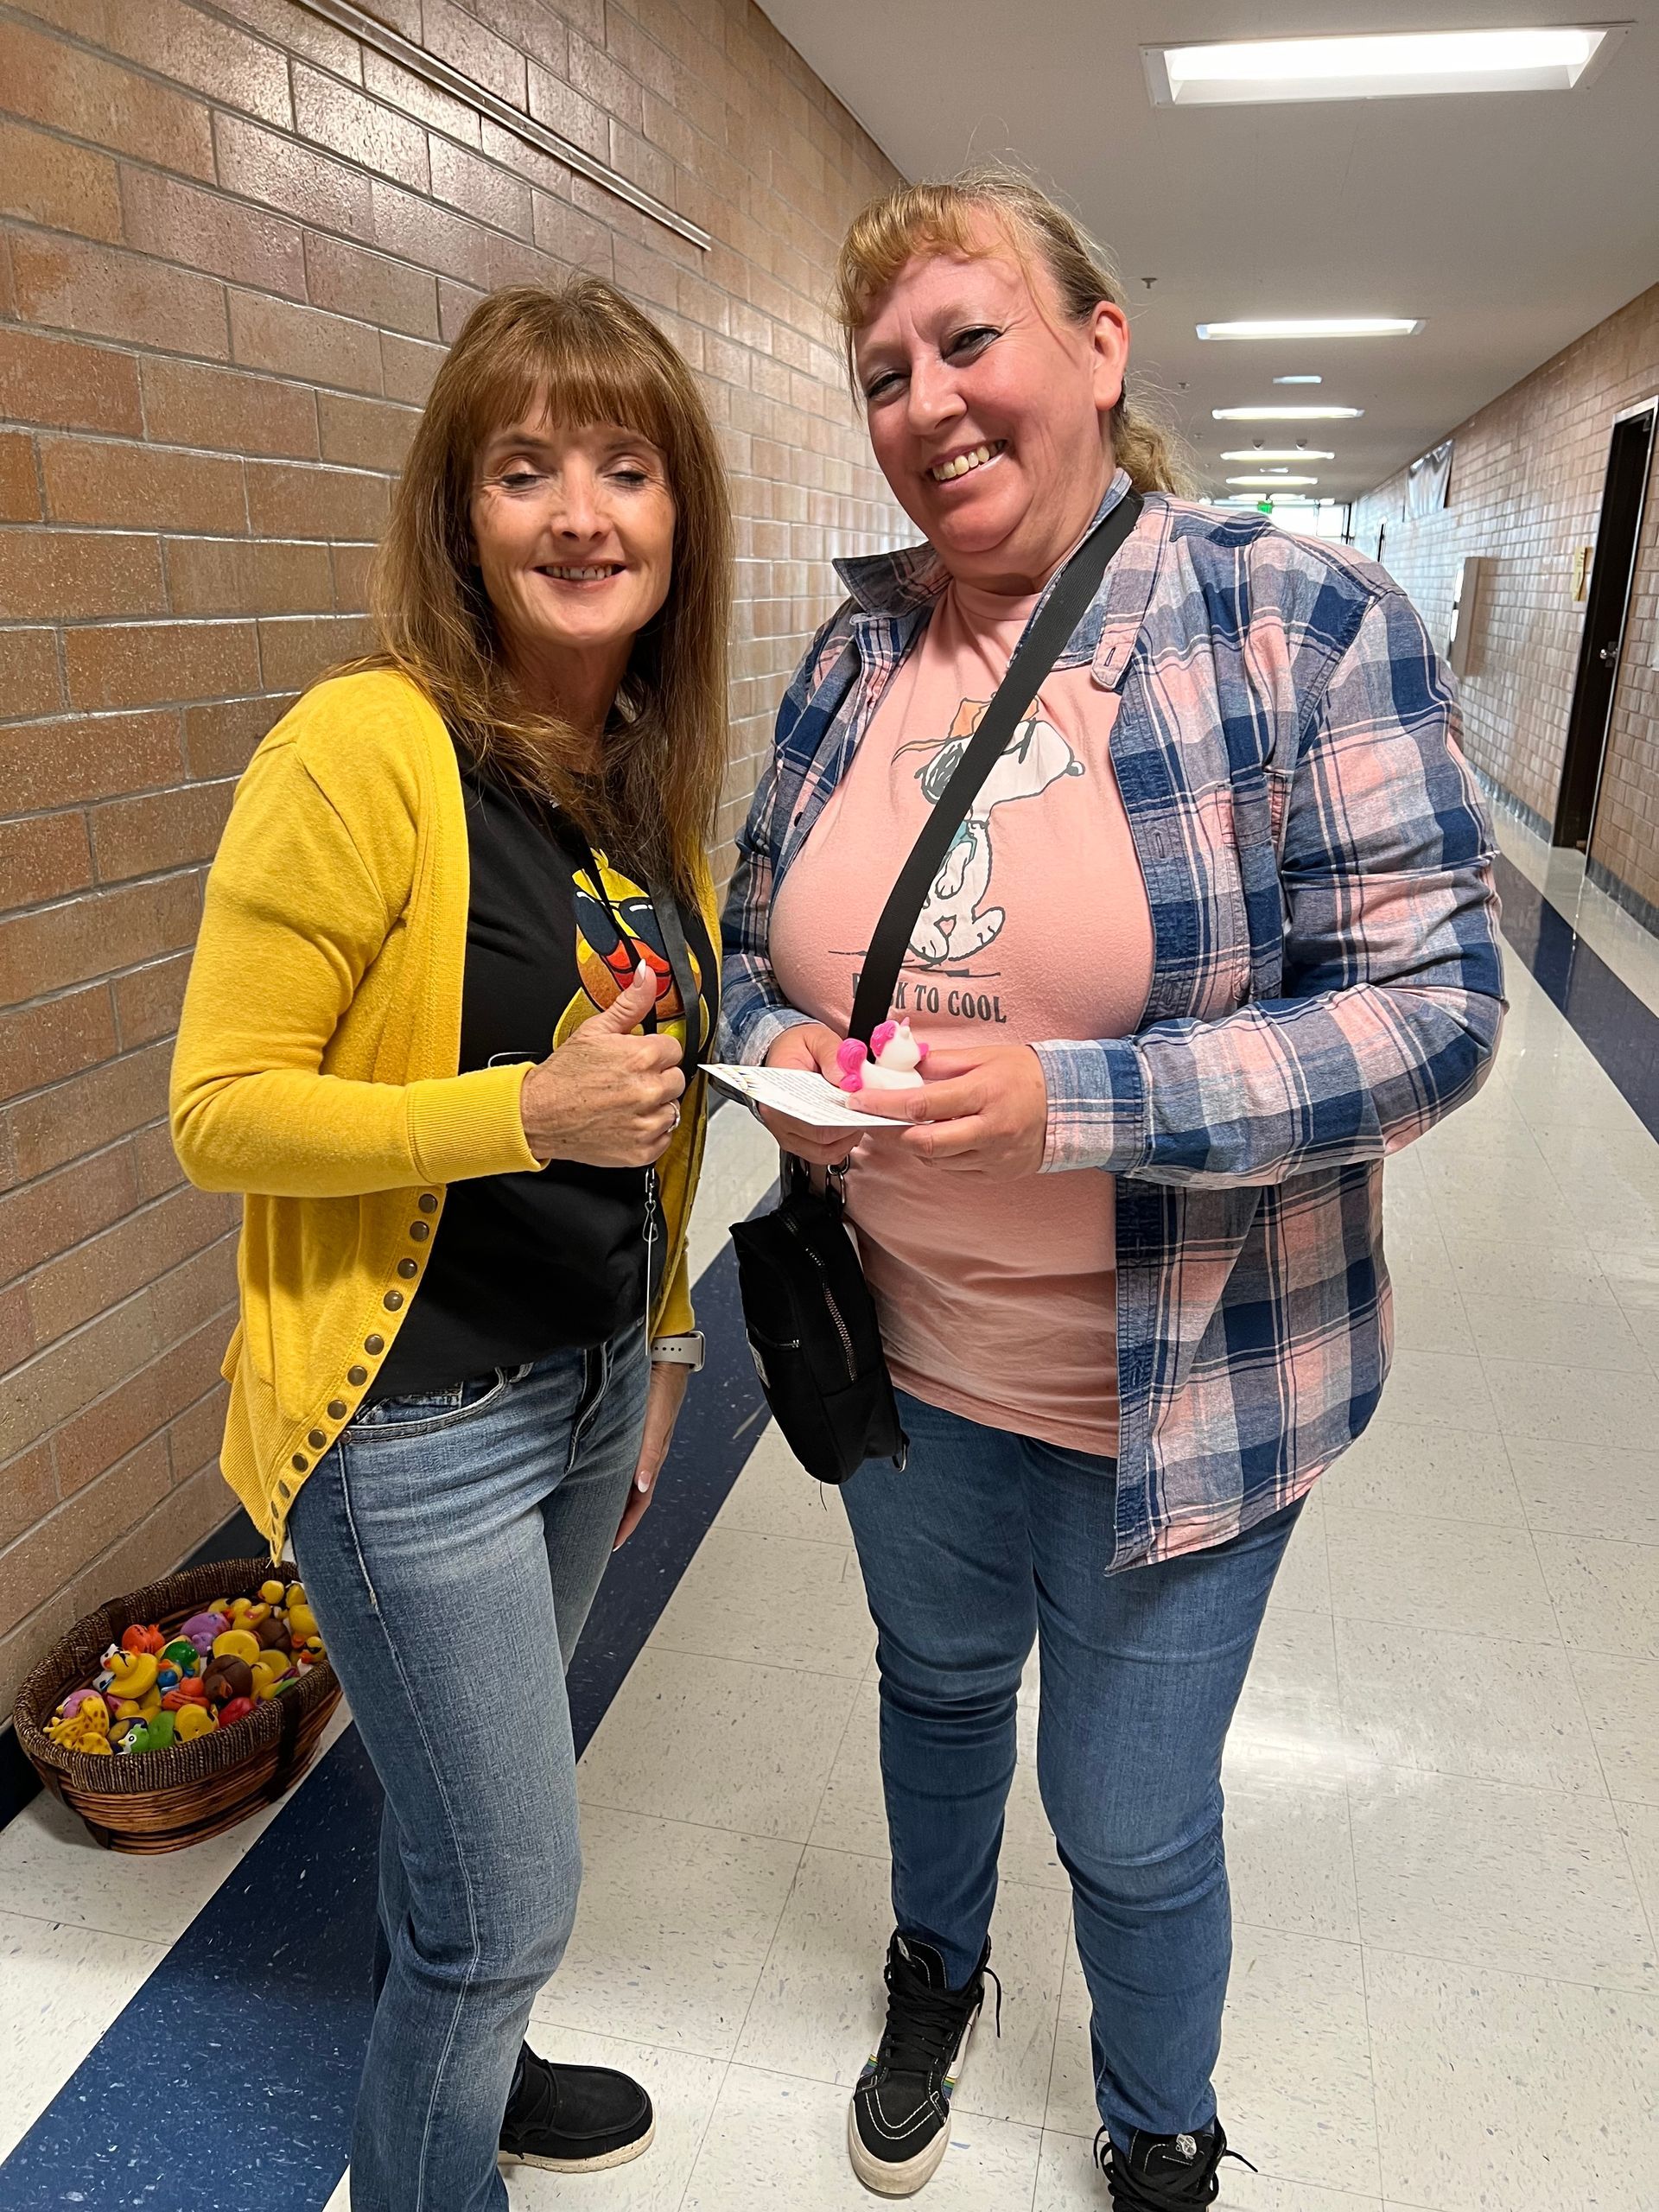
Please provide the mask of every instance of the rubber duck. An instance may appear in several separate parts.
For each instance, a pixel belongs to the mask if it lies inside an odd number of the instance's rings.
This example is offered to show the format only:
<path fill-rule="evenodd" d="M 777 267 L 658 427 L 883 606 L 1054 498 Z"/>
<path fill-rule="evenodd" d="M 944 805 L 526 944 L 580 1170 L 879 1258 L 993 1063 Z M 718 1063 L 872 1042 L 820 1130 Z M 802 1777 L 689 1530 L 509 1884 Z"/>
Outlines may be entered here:
<path fill-rule="evenodd" d="M 213 1656 L 216 1660 L 232 1656 L 251 1665 L 258 1656 L 261 1647 L 256 1636 L 248 1630 L 232 1627 L 214 1638 L 212 1648 Z"/>
<path fill-rule="evenodd" d="M 182 1624 L 180 1635 L 190 1642 L 199 1655 L 205 1656 L 211 1652 L 214 1638 L 230 1626 L 228 1616 L 218 1608 L 210 1608 L 192 1617 Z"/>
<path fill-rule="evenodd" d="M 118 1698 L 140 1700 L 155 1686 L 159 1672 L 159 1662 L 150 1652 L 128 1652 L 118 1650 L 109 1655 L 108 1664 L 111 1688 Z"/>
<path fill-rule="evenodd" d="M 51 1739 L 63 1749 L 96 1755 L 110 1753 L 111 1745 L 101 1700 L 94 1700 L 67 1717 L 59 1716 L 48 1723 L 46 1732 Z"/>
<path fill-rule="evenodd" d="M 164 1666 L 170 1665 L 176 1669 L 181 1677 L 196 1673 L 199 1669 L 200 1654 L 194 1643 L 188 1637 L 181 1635 L 168 1643 L 160 1656 Z"/>
<path fill-rule="evenodd" d="M 318 1634 L 318 1624 L 313 1610 L 302 1599 L 289 1605 L 287 1619 L 289 1634 L 296 1644 Z"/>
<path fill-rule="evenodd" d="M 147 1738 L 148 1724 L 142 1717 L 119 1720 L 110 1736 L 110 1746 L 115 1752 L 124 1755 L 130 1753 Z"/>
<path fill-rule="evenodd" d="M 182 1681 L 173 1689 L 164 1694 L 162 1702 L 162 1709 L 175 1713 L 189 1707 L 207 1707 L 206 1687 L 200 1678 L 192 1677 Z"/>
<path fill-rule="evenodd" d="M 255 1702 L 251 1697 L 245 1696 L 235 1699 L 220 1707 L 218 1717 L 220 1727 L 232 1726 L 251 1714 L 256 1710 Z"/>
<path fill-rule="evenodd" d="M 919 1088 L 924 1079 L 918 1070 L 929 1050 L 926 1044 L 912 1038 L 908 1020 L 882 1022 L 873 1031 L 869 1047 L 855 1038 L 844 1040 L 836 1051 L 842 1090 L 855 1093 L 864 1089 L 896 1090 Z"/>
<path fill-rule="evenodd" d="M 121 1649 L 129 1653 L 145 1653 L 159 1655 L 167 1640 L 158 1627 L 153 1624 L 133 1624 L 124 1630 L 120 1640 Z"/>
<path fill-rule="evenodd" d="M 181 1707 L 175 1716 L 175 1740 L 180 1743 L 189 1742 L 214 1731 L 218 1724 L 205 1703 L 191 1702 Z"/>
<path fill-rule="evenodd" d="M 269 1606 L 277 1606 L 284 1601 L 285 1594 L 284 1586 L 279 1580 L 272 1579 L 262 1585 L 258 1592 L 259 1599 Z"/>
<path fill-rule="evenodd" d="M 73 1718 L 77 1713 L 89 1707 L 93 1708 L 93 1717 L 106 1726 L 110 1714 L 101 1694 L 91 1688 L 78 1688 L 68 1694 L 58 1707 L 58 1717 L 66 1719 Z"/>
<path fill-rule="evenodd" d="M 245 1661 L 235 1655 L 227 1655 L 213 1664 L 204 1678 L 204 1688 L 207 1703 L 219 1707 L 249 1695 L 252 1686 L 251 1669 Z"/>

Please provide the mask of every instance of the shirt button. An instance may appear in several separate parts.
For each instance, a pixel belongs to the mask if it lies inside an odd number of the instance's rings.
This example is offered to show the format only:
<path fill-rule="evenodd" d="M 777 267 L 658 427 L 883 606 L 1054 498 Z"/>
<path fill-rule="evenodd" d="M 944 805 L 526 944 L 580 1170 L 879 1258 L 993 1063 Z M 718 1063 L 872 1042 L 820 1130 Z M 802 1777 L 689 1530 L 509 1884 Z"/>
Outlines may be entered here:
<path fill-rule="evenodd" d="M 372 1334 L 365 1339 L 365 1350 L 372 1356 L 377 1356 L 385 1350 L 385 1338 L 378 1334 Z"/>
<path fill-rule="evenodd" d="M 346 1402 L 336 1399 L 330 1402 L 327 1409 L 329 1418 L 334 1421 L 339 1421 L 344 1419 L 348 1409 Z"/>
<path fill-rule="evenodd" d="M 361 1387 L 368 1380 L 368 1370 L 359 1364 L 348 1369 L 347 1382 L 354 1387 Z"/>
<path fill-rule="evenodd" d="M 406 1257 L 397 1263 L 397 1274 L 405 1280 L 413 1279 L 418 1273 L 418 1262 L 412 1258 Z"/>
<path fill-rule="evenodd" d="M 292 1458 L 291 1464 L 296 1471 L 303 1472 L 307 1471 L 308 1462 L 302 1454 L 296 1453 Z"/>
<path fill-rule="evenodd" d="M 418 1203 L 420 1210 L 426 1214 L 437 1211 L 438 1200 L 435 1195 L 429 1192 L 421 1194 Z"/>
<path fill-rule="evenodd" d="M 430 1232 L 429 1224 L 422 1219 L 410 1224 L 409 1232 L 412 1240 L 421 1243 L 429 1238 Z"/>
<path fill-rule="evenodd" d="M 394 1289 L 386 1294 L 383 1300 L 384 1306 L 389 1311 L 396 1312 L 400 1308 L 404 1301 L 403 1294 Z"/>
<path fill-rule="evenodd" d="M 320 1429 L 312 1429 L 308 1435 L 308 1441 L 313 1450 L 321 1451 L 326 1446 L 327 1440 L 325 1432 Z"/>

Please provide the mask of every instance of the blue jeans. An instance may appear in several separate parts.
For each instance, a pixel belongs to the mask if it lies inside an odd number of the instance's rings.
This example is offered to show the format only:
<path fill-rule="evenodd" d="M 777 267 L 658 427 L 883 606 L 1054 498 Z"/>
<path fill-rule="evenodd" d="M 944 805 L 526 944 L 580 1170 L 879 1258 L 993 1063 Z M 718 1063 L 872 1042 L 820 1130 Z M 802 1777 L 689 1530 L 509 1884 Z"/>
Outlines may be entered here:
<path fill-rule="evenodd" d="M 1218 1548 L 1112 1575 L 1115 1462 L 987 1427 L 900 1394 L 911 1452 L 906 1472 L 869 1462 L 842 1489 L 879 1637 L 881 1759 L 892 1852 L 893 1911 L 899 1930 L 936 1945 L 957 1987 L 976 1965 L 991 1922 L 1006 1802 L 1015 1768 L 1018 1685 L 1033 1641 L 1039 1645 L 1039 1787 L 1074 1895 L 1076 1942 L 1091 1999 L 1094 2075 L 1101 2118 L 1123 2150 L 1136 2128 L 1161 2135 L 1202 2129 L 1216 2113 L 1211 2084 L 1231 1955 L 1230 1908 L 1223 1846 L 1221 1754 L 1277 1567 L 1300 1510 L 1299 1502 Z"/>
<path fill-rule="evenodd" d="M 642 1326 L 588 1351 L 569 1351 L 433 1395 L 383 1401 L 361 1412 L 302 1488 L 290 1523 L 300 1572 L 385 1796 L 380 1844 L 376 2010 L 353 2120 L 351 2190 L 354 2212 L 505 2212 L 509 2199 L 496 2165 L 499 2132 L 533 1999 L 561 1960 L 574 1922 L 581 1872 L 573 1740 L 563 1675 L 610 1554 L 638 1459 L 649 1369 Z"/>

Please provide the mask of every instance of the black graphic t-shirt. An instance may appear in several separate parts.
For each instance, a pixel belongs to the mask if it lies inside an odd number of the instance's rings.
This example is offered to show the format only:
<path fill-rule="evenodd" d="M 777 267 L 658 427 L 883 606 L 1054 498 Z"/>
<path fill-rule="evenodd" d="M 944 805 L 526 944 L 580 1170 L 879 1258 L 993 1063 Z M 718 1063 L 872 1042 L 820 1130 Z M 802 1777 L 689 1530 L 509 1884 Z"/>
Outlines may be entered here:
<path fill-rule="evenodd" d="M 367 1398 L 374 1400 L 437 1389 L 563 1349 L 593 1346 L 645 1313 L 645 1170 L 602 1168 L 556 1160 L 542 1171 L 467 1179 L 449 1186 L 425 1276 Z M 652 900 L 643 887 L 588 849 L 569 826 L 509 788 L 481 776 L 462 758 L 471 874 L 458 1070 L 463 1072 L 505 1060 L 539 1061 L 626 988 L 642 956 L 659 975 L 658 1025 L 683 1040 L 684 1022 Z M 705 1034 L 712 1033 L 713 952 L 701 915 L 683 906 L 680 915 L 704 1010 Z M 659 1236 L 652 1267 L 663 1261 Z"/>

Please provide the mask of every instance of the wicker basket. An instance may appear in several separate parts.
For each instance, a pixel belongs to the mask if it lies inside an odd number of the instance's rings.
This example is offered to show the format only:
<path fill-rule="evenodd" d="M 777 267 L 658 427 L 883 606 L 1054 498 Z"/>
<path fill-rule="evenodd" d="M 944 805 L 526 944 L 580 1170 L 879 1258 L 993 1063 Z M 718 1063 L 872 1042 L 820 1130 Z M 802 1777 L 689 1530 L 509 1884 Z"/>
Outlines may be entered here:
<path fill-rule="evenodd" d="M 80 1817 L 98 1844 L 114 1851 L 143 1854 L 172 1851 L 223 1833 L 279 1797 L 309 1765 L 340 1694 L 339 1683 L 327 1661 L 308 1670 L 295 1692 L 258 1704 L 243 1721 L 164 1751 L 109 1757 L 65 1751 L 43 1732 L 62 1698 L 95 1675 L 103 1654 L 133 1624 L 156 1623 L 170 1631 L 220 1593 L 256 1590 L 272 1571 L 267 1560 L 219 1561 L 185 1571 L 113 1601 L 79 1621 L 23 1682 L 13 1712 L 17 1740 L 48 1789 Z"/>

